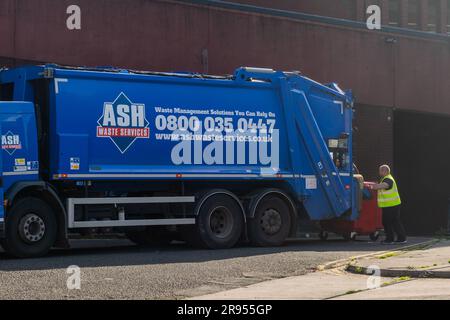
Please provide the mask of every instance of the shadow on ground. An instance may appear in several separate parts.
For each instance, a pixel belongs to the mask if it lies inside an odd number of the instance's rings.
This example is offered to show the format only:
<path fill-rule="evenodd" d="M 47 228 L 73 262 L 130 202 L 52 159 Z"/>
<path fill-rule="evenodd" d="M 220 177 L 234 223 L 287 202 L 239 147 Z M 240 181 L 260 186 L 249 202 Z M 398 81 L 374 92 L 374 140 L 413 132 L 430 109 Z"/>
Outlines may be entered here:
<path fill-rule="evenodd" d="M 0 255 L 0 271 L 43 270 L 66 268 L 70 265 L 76 265 L 82 268 L 89 268 L 119 266 L 183 263 L 197 263 L 275 254 L 310 252 L 348 252 L 350 256 L 357 254 L 391 250 L 401 247 L 402 245 L 384 246 L 379 243 L 361 240 L 355 241 L 333 240 L 326 241 L 312 240 L 289 240 L 285 246 L 262 248 L 243 245 L 232 249 L 220 250 L 194 249 L 183 243 L 175 243 L 167 246 L 151 247 L 138 247 L 126 240 L 115 239 L 109 240 L 72 240 L 72 248 L 61 250 L 57 249 L 53 250 L 45 257 L 32 259 L 13 259 L 1 250 Z M 419 243 L 429 240 L 429 238 L 411 238 L 409 244 Z"/>

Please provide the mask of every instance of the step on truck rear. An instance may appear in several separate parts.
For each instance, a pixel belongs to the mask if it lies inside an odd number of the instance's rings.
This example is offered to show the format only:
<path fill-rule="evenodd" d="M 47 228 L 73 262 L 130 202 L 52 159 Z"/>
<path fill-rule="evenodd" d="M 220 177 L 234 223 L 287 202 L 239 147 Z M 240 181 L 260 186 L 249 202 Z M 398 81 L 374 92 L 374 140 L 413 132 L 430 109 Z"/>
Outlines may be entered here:
<path fill-rule="evenodd" d="M 162 73 L 104 69 L 69 68 L 53 65 L 22 67 L 0 71 L 0 126 L 2 138 L 2 154 L 0 162 L 2 176 L 1 195 L 4 205 L 0 210 L 0 239 L 5 250 L 18 257 L 42 256 L 52 247 L 68 247 L 68 234 L 111 231 L 124 233 L 137 244 L 163 243 L 178 237 L 207 248 L 230 248 L 243 238 L 258 246 L 280 245 L 296 231 L 297 222 L 304 217 L 318 221 L 338 218 L 357 219 L 359 186 L 353 177 L 352 154 L 352 95 L 334 84 L 322 85 L 295 72 L 280 72 L 269 69 L 240 68 L 231 76 L 213 76 L 183 73 Z"/>

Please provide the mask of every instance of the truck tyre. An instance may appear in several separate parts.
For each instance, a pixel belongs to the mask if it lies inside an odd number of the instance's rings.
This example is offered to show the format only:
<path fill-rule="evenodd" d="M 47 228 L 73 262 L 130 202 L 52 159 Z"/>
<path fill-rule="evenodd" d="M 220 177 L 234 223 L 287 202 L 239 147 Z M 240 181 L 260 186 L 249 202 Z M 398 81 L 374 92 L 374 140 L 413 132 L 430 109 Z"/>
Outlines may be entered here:
<path fill-rule="evenodd" d="M 291 225 L 291 219 L 289 207 L 283 199 L 275 195 L 268 195 L 259 202 L 256 208 L 254 217 L 248 221 L 248 232 L 250 241 L 253 245 L 260 246 L 279 246 L 283 244 L 287 237 L 288 237 Z"/>
<path fill-rule="evenodd" d="M 4 250 L 11 255 L 20 258 L 29 258 L 42 256 L 47 254 L 56 241 L 57 231 L 57 225 L 55 216 L 51 207 L 45 202 L 37 198 L 28 197 L 20 200 L 14 205 L 7 215 L 6 224 L 6 236 L 3 242 Z"/>
<path fill-rule="evenodd" d="M 225 194 L 217 194 L 209 197 L 202 205 L 197 216 L 196 227 L 197 238 L 195 234 L 188 241 L 194 245 L 199 244 L 203 247 L 211 249 L 221 249 L 230 248 L 236 245 L 240 238 L 244 227 L 244 219 L 241 207 L 237 201 L 231 197 Z"/>
<path fill-rule="evenodd" d="M 125 232 L 126 237 L 131 241 L 136 244 L 140 246 L 161 246 L 170 244 L 172 240 L 171 234 L 167 229 L 163 227 L 158 226 L 156 227 L 147 227 L 143 229 L 136 230 L 132 230 Z"/>

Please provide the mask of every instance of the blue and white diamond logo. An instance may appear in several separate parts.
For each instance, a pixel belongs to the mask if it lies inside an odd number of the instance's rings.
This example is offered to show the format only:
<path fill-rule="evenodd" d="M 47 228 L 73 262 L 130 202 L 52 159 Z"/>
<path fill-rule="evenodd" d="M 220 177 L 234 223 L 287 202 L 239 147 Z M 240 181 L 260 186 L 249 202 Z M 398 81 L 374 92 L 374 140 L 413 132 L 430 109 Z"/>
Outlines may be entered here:
<path fill-rule="evenodd" d="M 102 138 L 109 138 L 123 155 L 137 139 L 149 139 L 150 134 L 149 123 L 146 118 L 145 111 L 145 104 L 133 103 L 122 91 L 114 101 L 104 103 L 103 114 L 98 120 L 97 133 L 97 137 Z"/>
<path fill-rule="evenodd" d="M 2 135 L 2 149 L 4 150 L 10 155 L 14 154 L 16 151 L 22 149 L 21 141 L 20 140 L 20 136 L 10 131 L 9 131 L 4 135 Z"/>

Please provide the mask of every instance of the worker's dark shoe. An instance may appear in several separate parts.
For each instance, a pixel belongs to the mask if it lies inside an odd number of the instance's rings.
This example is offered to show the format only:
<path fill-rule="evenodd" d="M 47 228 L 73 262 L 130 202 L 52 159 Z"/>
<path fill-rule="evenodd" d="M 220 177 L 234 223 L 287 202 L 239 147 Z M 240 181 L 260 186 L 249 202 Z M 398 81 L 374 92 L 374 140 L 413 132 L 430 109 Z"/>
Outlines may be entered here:
<path fill-rule="evenodd" d="M 380 244 L 385 245 L 393 245 L 394 243 L 394 241 L 384 240 L 380 242 L 382 243 Z"/>
<path fill-rule="evenodd" d="M 396 239 L 395 244 L 406 244 L 408 242 L 405 238 L 404 240 L 400 239 L 402 240 L 397 240 Z"/>

